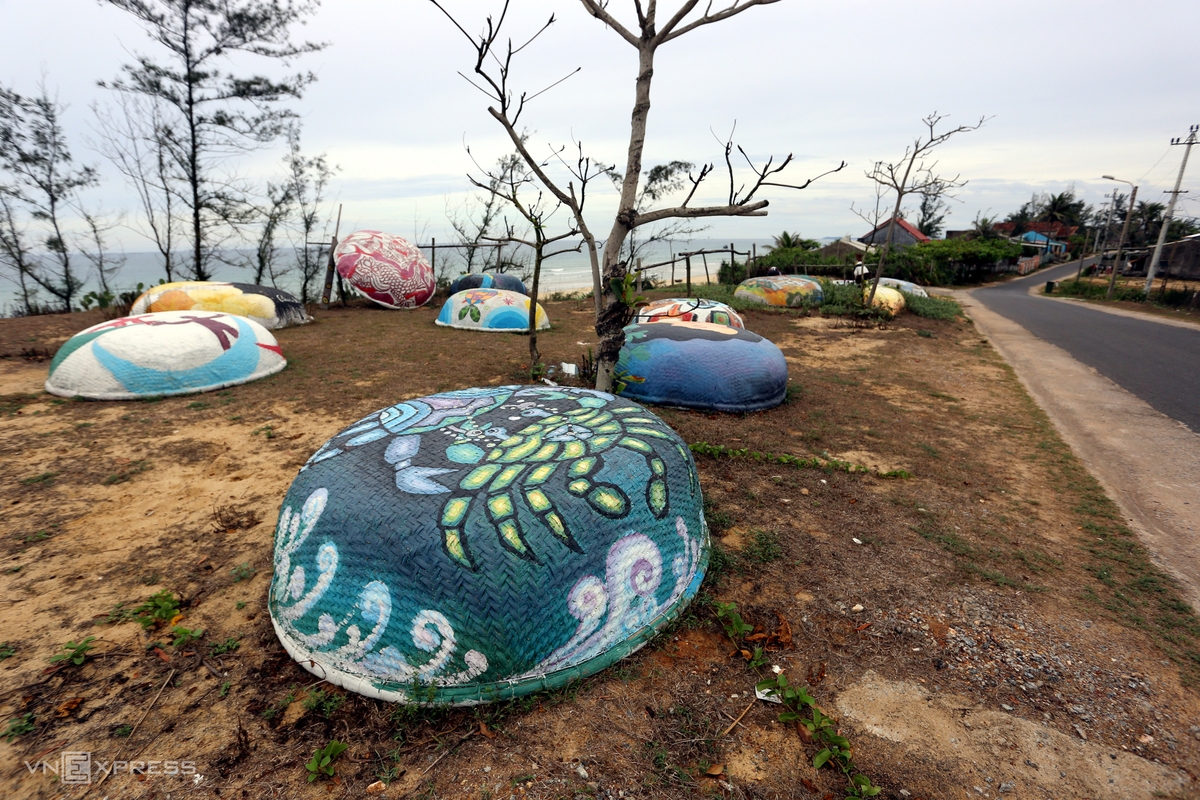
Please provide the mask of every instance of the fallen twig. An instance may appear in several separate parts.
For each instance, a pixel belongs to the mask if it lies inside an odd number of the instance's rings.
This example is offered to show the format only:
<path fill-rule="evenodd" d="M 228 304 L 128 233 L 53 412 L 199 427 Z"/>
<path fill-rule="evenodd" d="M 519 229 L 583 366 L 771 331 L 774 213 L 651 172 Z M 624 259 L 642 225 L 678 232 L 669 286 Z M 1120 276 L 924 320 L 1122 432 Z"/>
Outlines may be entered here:
<path fill-rule="evenodd" d="M 151 702 L 131 730 L 127 738 L 130 741 L 138 728 L 152 709 L 161 695 L 176 673 L 176 669 L 173 667 L 168 676 Z M 94 786 L 100 786 L 114 771 L 108 771 L 94 784 L 90 784 L 88 788 L 81 797 L 86 796 Z M 114 763 L 120 759 L 120 750 L 116 756 Z"/>
<path fill-rule="evenodd" d="M 727 736 L 741 720 L 751 709 L 757 701 L 757 698 L 749 704 L 743 711 L 720 735 L 722 737 Z"/>
<path fill-rule="evenodd" d="M 421 777 L 426 774 L 443 759 L 450 754 L 469 738 L 475 735 L 478 731 L 471 730 L 460 739 L 433 762 L 421 773 Z"/>

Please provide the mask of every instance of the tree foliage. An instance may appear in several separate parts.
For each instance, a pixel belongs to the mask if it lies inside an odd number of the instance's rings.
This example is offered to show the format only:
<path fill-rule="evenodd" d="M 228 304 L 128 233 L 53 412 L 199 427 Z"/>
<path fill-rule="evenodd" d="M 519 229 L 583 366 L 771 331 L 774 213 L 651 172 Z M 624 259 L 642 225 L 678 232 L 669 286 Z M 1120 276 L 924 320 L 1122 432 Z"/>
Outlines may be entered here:
<path fill-rule="evenodd" d="M 99 182 L 94 167 L 75 165 L 62 127 L 61 116 L 65 109 L 42 85 L 36 96 L 27 97 L 0 86 L 0 169 L 4 173 L 0 191 L 4 201 L 0 222 L 4 229 L 0 239 L 0 258 L 20 288 L 25 313 L 33 313 L 35 288 L 42 288 L 57 300 L 62 310 L 69 311 L 84 282 L 77 263 L 72 260 L 73 248 L 66 238 L 64 223 L 66 214 L 77 205 L 79 192 Z M 37 244 L 26 239 L 27 232 L 20 221 L 23 210 L 37 227 Z M 44 254 L 33 249 L 37 245 L 44 249 Z"/>
<path fill-rule="evenodd" d="M 272 141 L 284 133 L 297 114 L 279 105 L 283 100 L 300 98 L 304 89 L 316 79 L 312 73 L 298 73 L 280 79 L 232 71 L 232 65 L 252 56 L 288 64 L 292 58 L 324 48 L 324 44 L 291 42 L 290 29 L 316 10 L 316 2 L 284 0 L 106 0 L 137 18 L 159 49 L 158 55 L 137 54 L 118 79 L 100 85 L 124 93 L 148 98 L 163 117 L 155 132 L 167 163 L 166 182 L 184 208 L 192 258 L 184 270 L 195 280 L 209 280 L 214 251 L 239 226 L 255 218 L 255 207 L 247 200 L 245 187 L 224 170 L 229 157 Z"/>

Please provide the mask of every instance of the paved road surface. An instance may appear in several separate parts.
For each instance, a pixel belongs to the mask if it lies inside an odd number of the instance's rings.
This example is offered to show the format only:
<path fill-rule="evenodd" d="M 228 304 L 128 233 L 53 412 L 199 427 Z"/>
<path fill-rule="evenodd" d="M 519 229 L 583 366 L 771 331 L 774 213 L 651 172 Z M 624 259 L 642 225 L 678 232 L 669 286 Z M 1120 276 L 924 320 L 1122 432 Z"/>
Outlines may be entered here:
<path fill-rule="evenodd" d="M 1084 304 L 1057 302 L 1028 294 L 1032 284 L 1042 288 L 1046 280 L 1059 280 L 1076 274 L 1077 263 L 1070 263 L 1041 272 L 1028 278 L 974 291 L 973 296 L 986 307 L 1018 324 L 1040 339 L 1057 346 L 1164 414 L 1187 425 L 1193 431 L 1200 433 L 1200 326 L 1193 329 L 1142 319 L 1115 315 L 1091 308 Z"/>

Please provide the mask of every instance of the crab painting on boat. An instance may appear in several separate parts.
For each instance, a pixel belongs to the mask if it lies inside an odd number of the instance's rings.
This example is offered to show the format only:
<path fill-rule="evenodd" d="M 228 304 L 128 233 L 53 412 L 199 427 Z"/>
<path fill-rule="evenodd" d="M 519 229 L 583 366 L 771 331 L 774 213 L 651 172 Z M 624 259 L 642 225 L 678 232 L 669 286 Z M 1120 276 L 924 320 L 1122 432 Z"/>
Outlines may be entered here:
<path fill-rule="evenodd" d="M 289 653 L 314 674 L 356 692 L 393 701 L 471 704 L 543 690 L 591 674 L 638 648 L 679 614 L 698 590 L 709 552 L 698 478 L 688 448 L 671 429 L 644 408 L 612 395 L 586 389 L 507 386 L 445 393 L 403 402 L 370 415 L 333 437 L 307 461 L 285 498 L 276 535 L 270 610 L 276 632 Z"/>

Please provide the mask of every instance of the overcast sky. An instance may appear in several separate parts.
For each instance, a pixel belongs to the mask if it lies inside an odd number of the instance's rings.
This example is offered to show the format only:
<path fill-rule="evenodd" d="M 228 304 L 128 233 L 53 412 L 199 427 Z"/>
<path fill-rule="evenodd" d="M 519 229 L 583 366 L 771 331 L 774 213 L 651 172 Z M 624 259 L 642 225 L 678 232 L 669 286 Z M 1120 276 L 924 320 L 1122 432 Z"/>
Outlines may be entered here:
<path fill-rule="evenodd" d="M 785 229 L 813 238 L 866 232 L 849 207 L 874 200 L 864 172 L 874 161 L 898 159 L 928 113 L 937 110 L 953 125 L 991 118 L 981 130 L 956 137 L 938 151 L 941 172 L 970 180 L 952 207 L 948 228 L 967 228 L 976 214 L 1004 216 L 1036 192 L 1074 189 L 1097 205 L 1114 185 L 1098 176 L 1108 174 L 1140 183 L 1139 199 L 1166 201 L 1183 151 L 1167 144 L 1200 120 L 1200 92 L 1194 43 L 1200 17 L 1197 0 L 1164 0 L 1142 8 L 1126 2 L 923 0 L 884 2 L 784 0 L 690 34 L 663 47 L 657 58 L 646 150 L 646 166 L 671 159 L 721 161 L 719 141 L 737 121 L 737 140 L 754 156 L 795 154 L 786 176 L 799 182 L 845 160 L 848 167 L 803 191 L 771 190 L 769 218 L 714 220 L 707 237 L 764 239 Z M 474 66 L 468 43 L 431 4 L 420 0 L 328 0 L 296 37 L 330 42 L 327 49 L 296 62 L 320 78 L 293 107 L 304 117 L 303 147 L 342 167 L 333 192 L 345 206 L 343 230 L 372 226 L 407 236 L 417 231 L 447 240 L 446 213 L 469 193 L 464 174 L 474 169 L 463 143 L 486 165 L 507 150 L 502 131 L 486 112 L 487 99 L 456 74 Z M 90 104 L 110 101 L 95 81 L 114 78 L 135 52 L 162 55 L 130 16 L 112 6 L 90 0 L 0 0 L 6 40 L 0 51 L 0 82 L 29 95 L 42 77 L 67 105 L 66 126 L 77 160 L 100 165 L 105 181 L 88 198 L 111 212 L 136 206 L 121 178 L 86 144 L 94 124 Z M 635 50 L 568 0 L 514 0 L 508 24 L 514 39 L 529 34 L 553 12 L 558 22 L 516 61 L 514 86 L 536 92 L 579 66 L 581 72 L 533 102 L 522 121 L 543 153 L 576 137 L 596 159 L 624 164 L 636 63 Z M 477 30 L 498 2 L 446 0 L 469 30 Z M 279 149 L 241 161 L 239 173 L 264 180 L 282 168 Z M 606 188 L 596 195 L 589 217 L 598 236 L 607 231 L 615 193 Z M 1200 214 L 1199 163 L 1182 186 L 1192 191 L 1177 213 Z M 706 195 L 716 202 L 726 190 L 716 174 Z M 128 232 L 125 247 L 149 250 Z"/>

